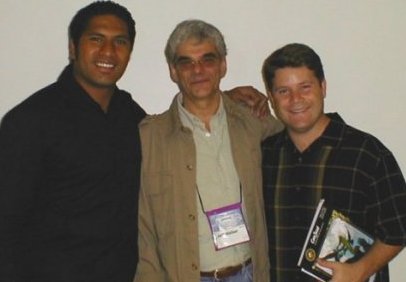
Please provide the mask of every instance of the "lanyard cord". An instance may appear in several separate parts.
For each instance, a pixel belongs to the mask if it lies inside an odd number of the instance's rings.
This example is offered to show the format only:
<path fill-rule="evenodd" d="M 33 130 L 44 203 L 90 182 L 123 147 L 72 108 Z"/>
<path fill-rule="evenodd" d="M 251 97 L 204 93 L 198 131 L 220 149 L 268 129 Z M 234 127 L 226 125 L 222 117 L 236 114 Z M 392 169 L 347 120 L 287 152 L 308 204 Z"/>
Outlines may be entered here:
<path fill-rule="evenodd" d="M 198 195 L 199 201 L 200 202 L 203 213 L 206 213 L 203 203 L 197 184 L 196 185 L 196 190 Z M 241 182 L 239 188 L 240 195 L 239 204 L 243 203 L 242 202 L 242 191 Z"/>

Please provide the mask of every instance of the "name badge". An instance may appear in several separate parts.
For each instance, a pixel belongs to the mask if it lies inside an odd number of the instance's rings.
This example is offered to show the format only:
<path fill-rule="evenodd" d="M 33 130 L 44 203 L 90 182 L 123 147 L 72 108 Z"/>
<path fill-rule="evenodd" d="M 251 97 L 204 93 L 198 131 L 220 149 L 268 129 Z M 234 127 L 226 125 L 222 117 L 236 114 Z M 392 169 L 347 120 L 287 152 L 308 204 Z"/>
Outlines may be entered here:
<path fill-rule="evenodd" d="M 248 232 L 243 215 L 240 202 L 235 204 L 231 205 L 205 212 L 209 222 L 216 250 L 224 249 L 225 248 L 250 241 L 249 233 Z"/>

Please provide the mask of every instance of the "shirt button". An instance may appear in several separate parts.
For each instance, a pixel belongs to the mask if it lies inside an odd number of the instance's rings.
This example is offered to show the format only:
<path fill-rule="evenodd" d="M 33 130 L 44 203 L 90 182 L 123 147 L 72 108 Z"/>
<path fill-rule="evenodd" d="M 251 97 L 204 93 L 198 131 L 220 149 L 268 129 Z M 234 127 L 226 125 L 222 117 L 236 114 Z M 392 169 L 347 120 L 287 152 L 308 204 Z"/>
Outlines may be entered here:
<path fill-rule="evenodd" d="M 186 166 L 188 170 L 192 170 L 193 168 L 193 166 L 192 165 L 188 165 Z"/>
<path fill-rule="evenodd" d="M 199 269 L 198 268 L 197 265 L 193 263 L 192 265 L 192 269 L 195 270 Z"/>
<path fill-rule="evenodd" d="M 298 186 L 294 189 L 298 192 L 301 191 L 301 187 L 299 186 Z"/>
<path fill-rule="evenodd" d="M 302 163 L 302 157 L 299 157 L 298 159 L 298 163 Z"/>
<path fill-rule="evenodd" d="M 193 214 L 189 214 L 189 216 L 188 216 L 190 220 L 195 220 L 195 216 Z"/>

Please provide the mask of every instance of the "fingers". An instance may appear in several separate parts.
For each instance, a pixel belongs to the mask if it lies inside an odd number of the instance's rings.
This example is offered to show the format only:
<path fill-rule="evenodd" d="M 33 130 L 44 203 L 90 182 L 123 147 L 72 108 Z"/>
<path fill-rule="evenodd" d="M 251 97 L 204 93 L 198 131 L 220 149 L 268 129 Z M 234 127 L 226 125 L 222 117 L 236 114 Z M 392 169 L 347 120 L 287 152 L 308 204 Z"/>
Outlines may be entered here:
<path fill-rule="evenodd" d="M 254 89 L 256 92 L 255 96 L 253 99 L 253 111 L 256 116 L 262 118 L 270 115 L 270 110 L 267 96 L 266 96 L 260 92 L 258 90 Z"/>
<path fill-rule="evenodd" d="M 265 98 L 258 99 L 256 100 L 254 105 L 252 108 L 253 112 L 256 116 L 261 118 L 270 115 L 270 110 L 268 102 L 268 100 L 264 97 Z"/>

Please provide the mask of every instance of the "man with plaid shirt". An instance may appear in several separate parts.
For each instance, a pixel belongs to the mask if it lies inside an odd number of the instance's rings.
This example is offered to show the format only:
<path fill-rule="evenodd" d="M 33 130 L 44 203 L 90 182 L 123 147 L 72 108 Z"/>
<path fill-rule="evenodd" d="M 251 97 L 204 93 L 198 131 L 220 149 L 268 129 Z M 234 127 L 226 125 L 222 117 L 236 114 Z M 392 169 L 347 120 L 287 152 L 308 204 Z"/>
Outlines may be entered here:
<path fill-rule="evenodd" d="M 406 184 L 399 167 L 392 153 L 375 137 L 347 125 L 337 113 L 329 114 L 324 113 L 324 99 L 326 95 L 326 83 L 320 57 L 309 47 L 302 44 L 288 44 L 271 54 L 265 61 L 263 67 L 263 76 L 271 104 L 277 116 L 285 124 L 286 130 L 267 139 L 263 144 L 263 161 L 264 195 L 268 228 L 270 258 L 271 262 L 271 282 L 315 281 L 315 279 L 301 272 L 297 264 L 298 259 L 318 202 L 323 197 L 326 201 L 327 205 L 342 212 L 351 219 L 353 223 L 374 236 L 375 242 L 369 251 L 359 261 L 352 263 L 345 263 L 318 261 L 322 265 L 333 270 L 333 282 L 364 281 L 376 272 L 376 281 L 389 281 L 388 262 L 398 254 L 406 243 Z"/>

